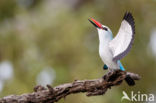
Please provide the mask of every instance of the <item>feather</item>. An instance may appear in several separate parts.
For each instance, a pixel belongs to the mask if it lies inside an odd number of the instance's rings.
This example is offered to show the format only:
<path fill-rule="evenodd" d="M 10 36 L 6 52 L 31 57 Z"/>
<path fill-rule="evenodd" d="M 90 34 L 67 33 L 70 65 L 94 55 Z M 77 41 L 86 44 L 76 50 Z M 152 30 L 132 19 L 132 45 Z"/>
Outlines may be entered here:
<path fill-rule="evenodd" d="M 120 28 L 115 38 L 111 41 L 110 40 L 109 47 L 113 54 L 113 60 L 116 61 L 121 59 L 130 51 L 132 44 L 134 40 L 135 28 L 135 24 L 134 19 L 131 13 L 130 12 L 126 12 L 121 23 L 121 24 Z"/>

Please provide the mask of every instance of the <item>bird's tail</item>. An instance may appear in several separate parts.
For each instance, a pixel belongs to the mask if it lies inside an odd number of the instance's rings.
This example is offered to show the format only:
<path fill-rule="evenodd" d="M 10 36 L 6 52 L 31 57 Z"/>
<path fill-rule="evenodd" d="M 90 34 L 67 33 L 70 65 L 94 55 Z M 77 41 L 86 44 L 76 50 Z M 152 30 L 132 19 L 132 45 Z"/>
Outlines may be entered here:
<path fill-rule="evenodd" d="M 125 80 L 129 86 L 134 86 L 135 84 L 135 82 L 131 77 L 127 75 L 125 79 Z"/>

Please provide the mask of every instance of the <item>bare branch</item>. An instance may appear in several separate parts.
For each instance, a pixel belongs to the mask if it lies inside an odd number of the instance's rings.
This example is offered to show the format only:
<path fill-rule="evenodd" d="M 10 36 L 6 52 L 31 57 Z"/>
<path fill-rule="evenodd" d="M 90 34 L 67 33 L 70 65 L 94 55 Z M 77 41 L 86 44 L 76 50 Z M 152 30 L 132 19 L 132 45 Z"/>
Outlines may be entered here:
<path fill-rule="evenodd" d="M 140 78 L 141 77 L 137 74 L 132 73 L 118 70 L 117 70 L 113 72 L 109 72 L 102 78 L 97 79 L 93 80 L 76 80 L 72 83 L 68 83 L 57 86 L 53 88 L 49 85 L 47 85 L 47 88 L 40 86 L 36 86 L 33 93 L 24 94 L 20 95 L 12 95 L 4 97 L 0 99 L 0 103 L 52 103 L 56 102 L 62 98 L 66 97 L 67 95 L 74 94 L 82 92 L 86 92 L 87 97 L 88 96 L 103 95 L 108 90 L 106 89 L 111 89 L 112 86 L 120 85 L 124 79 L 125 81 L 127 77 L 128 77 L 132 78 L 130 79 L 134 84 L 132 85 L 136 85 L 135 84 L 134 80 L 139 80 Z M 127 83 L 130 84 L 132 83 Z"/>

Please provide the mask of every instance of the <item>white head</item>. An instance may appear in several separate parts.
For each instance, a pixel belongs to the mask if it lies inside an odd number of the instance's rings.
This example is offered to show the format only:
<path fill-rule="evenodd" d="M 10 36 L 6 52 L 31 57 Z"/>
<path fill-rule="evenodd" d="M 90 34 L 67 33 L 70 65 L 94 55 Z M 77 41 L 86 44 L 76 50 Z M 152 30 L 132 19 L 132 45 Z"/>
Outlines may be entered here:
<path fill-rule="evenodd" d="M 99 37 L 100 43 L 106 43 L 104 44 L 108 43 L 111 39 L 112 41 L 112 33 L 110 29 L 108 28 L 110 27 L 108 27 L 104 25 L 103 25 L 97 21 L 92 18 L 89 18 L 91 19 L 87 19 L 97 28 Z"/>

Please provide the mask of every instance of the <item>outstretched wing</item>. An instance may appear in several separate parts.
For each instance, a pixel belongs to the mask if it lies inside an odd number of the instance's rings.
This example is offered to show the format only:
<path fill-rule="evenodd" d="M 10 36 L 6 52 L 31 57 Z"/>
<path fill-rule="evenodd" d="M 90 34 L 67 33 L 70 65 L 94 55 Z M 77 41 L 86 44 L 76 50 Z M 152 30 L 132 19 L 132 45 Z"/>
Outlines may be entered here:
<path fill-rule="evenodd" d="M 135 28 L 135 24 L 134 19 L 131 13 L 130 12 L 126 12 L 123 18 L 123 20 L 121 24 L 120 28 L 115 38 L 111 41 L 110 40 L 109 46 L 113 54 L 113 60 L 116 61 L 121 59 L 129 52 L 131 47 L 134 40 Z"/>

